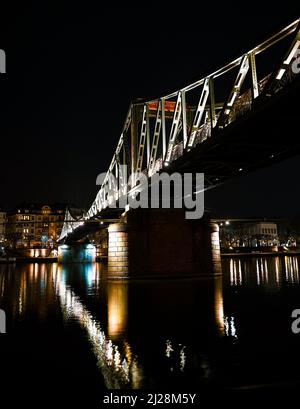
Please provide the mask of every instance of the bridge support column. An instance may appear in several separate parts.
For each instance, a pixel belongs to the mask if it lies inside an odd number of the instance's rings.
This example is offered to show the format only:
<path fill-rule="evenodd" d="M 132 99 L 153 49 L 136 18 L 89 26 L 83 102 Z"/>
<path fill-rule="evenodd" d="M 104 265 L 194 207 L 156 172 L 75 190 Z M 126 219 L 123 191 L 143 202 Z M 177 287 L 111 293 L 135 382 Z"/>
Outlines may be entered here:
<path fill-rule="evenodd" d="M 95 262 L 96 258 L 96 251 L 95 246 L 89 243 L 74 243 L 70 244 L 63 244 L 58 247 L 58 263 L 72 263 L 76 262 L 83 263 L 90 263 Z"/>
<path fill-rule="evenodd" d="M 110 225 L 109 230 L 108 269 L 108 276 L 117 278 L 126 277 L 140 278 L 157 277 L 209 276 L 221 273 L 221 263 L 219 241 L 219 225 L 212 223 L 206 216 L 199 220 L 186 220 L 184 210 L 160 209 L 138 209 L 127 212 L 126 222 Z"/>
<path fill-rule="evenodd" d="M 128 231 L 126 223 L 118 223 L 114 224 L 111 224 L 108 229 L 108 273 L 109 277 L 118 278 L 123 278 L 128 276 Z"/>

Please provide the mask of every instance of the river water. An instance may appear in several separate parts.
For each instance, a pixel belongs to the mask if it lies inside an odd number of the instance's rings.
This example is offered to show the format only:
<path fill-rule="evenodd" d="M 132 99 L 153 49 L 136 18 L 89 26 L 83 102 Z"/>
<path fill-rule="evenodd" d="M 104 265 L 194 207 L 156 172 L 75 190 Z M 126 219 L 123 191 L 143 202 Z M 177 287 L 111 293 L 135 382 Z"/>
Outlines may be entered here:
<path fill-rule="evenodd" d="M 299 258 L 295 256 L 286 257 L 232 258 L 223 259 L 223 276 L 210 279 L 197 279 L 113 281 L 107 279 L 105 264 L 78 264 L 68 265 L 48 264 L 0 265 L 0 308 L 6 312 L 6 334 L 0 334 L 2 387 L 14 386 L 14 390 L 27 394 L 37 390 L 48 400 L 55 395 L 57 399 L 87 399 L 96 402 L 100 392 L 108 388 L 156 388 L 164 390 L 198 390 L 213 387 L 235 389 L 242 387 L 255 387 L 262 384 L 280 384 L 298 381 L 300 360 L 298 352 L 300 337 L 291 331 L 291 312 L 300 306 Z"/>

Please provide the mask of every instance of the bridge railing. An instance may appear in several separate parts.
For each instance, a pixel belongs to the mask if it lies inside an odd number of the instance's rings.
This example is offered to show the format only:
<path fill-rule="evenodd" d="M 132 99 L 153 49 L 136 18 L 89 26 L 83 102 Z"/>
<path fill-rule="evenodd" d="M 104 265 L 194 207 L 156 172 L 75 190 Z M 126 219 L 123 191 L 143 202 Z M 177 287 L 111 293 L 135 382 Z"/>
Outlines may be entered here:
<path fill-rule="evenodd" d="M 229 124 L 245 114 L 249 111 L 251 110 L 253 102 L 254 102 L 253 93 L 252 89 L 250 88 L 238 97 L 235 103 L 232 108 L 232 109 L 228 118 L 228 123 L 226 124 Z M 261 95 L 263 92 L 272 74 L 268 74 L 268 75 L 258 82 L 259 95 Z"/>

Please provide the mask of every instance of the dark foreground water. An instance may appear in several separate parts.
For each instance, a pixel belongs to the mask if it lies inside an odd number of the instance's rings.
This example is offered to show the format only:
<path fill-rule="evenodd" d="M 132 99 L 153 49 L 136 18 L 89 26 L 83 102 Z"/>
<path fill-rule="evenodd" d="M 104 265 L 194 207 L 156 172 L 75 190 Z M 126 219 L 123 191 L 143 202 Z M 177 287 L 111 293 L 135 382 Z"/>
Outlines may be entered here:
<path fill-rule="evenodd" d="M 106 277 L 105 266 L 99 264 L 87 265 L 27 264 L 15 266 L 0 265 L 0 306 L 7 314 L 7 334 L 0 334 L 1 352 L 1 390 L 9 392 L 11 401 L 17 396 L 27 402 L 37 396 L 46 402 L 51 399 L 58 404 L 63 400 L 97 402 L 100 392 L 108 388 L 157 388 L 161 390 L 204 390 L 211 387 L 234 390 L 255 388 L 259 385 L 294 385 L 300 378 L 300 336 L 291 332 L 291 311 L 300 307 L 299 259 L 294 257 L 223 259 L 223 276 L 214 279 L 135 281 L 109 281 Z"/>

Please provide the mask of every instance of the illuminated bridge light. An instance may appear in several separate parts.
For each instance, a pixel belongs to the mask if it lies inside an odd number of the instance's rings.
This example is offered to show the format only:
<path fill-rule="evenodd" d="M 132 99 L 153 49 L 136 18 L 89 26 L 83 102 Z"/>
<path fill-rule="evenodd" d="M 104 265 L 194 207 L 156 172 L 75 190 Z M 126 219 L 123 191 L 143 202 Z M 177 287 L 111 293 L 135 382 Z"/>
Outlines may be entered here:
<path fill-rule="evenodd" d="M 277 80 L 280 80 L 284 74 L 286 70 L 284 69 L 286 68 L 281 68 L 278 73 L 276 77 Z"/>

